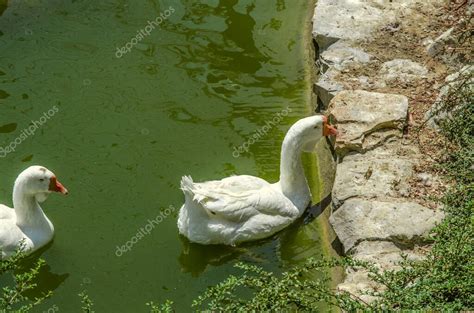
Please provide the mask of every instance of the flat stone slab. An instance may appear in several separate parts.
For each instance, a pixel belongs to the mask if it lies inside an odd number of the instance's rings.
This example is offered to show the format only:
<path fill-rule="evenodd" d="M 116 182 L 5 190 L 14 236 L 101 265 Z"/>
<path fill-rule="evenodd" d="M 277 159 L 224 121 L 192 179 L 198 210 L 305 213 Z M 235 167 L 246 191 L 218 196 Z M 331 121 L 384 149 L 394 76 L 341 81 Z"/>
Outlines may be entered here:
<path fill-rule="evenodd" d="M 397 155 L 396 149 L 384 146 L 368 152 L 364 154 L 352 154 L 345 156 L 342 162 L 337 167 L 335 180 L 333 188 L 333 203 L 336 208 L 340 207 L 347 199 L 357 197 L 367 199 L 371 199 L 376 198 L 380 200 L 384 198 L 395 198 L 408 193 L 409 186 L 408 182 L 413 173 L 413 156 L 416 155 L 414 151 L 404 151 L 404 156 Z M 401 145 L 394 142 L 393 145 Z"/>
<path fill-rule="evenodd" d="M 382 87 L 398 82 L 407 83 L 411 83 L 421 79 L 426 78 L 428 73 L 428 69 L 424 66 L 416 62 L 406 59 L 396 59 L 383 63 L 381 68 L 379 72 L 380 77 L 380 81 L 379 85 Z"/>
<path fill-rule="evenodd" d="M 356 197 L 368 199 L 377 198 L 398 197 L 401 189 L 404 194 L 408 188 L 408 181 L 413 173 L 413 162 L 409 159 L 399 157 L 392 155 L 385 158 L 372 154 L 365 153 L 346 156 L 343 162 L 338 165 L 336 171 L 336 177 L 333 190 L 333 202 L 336 208 L 342 205 L 348 199 Z"/>
<path fill-rule="evenodd" d="M 362 241 L 374 241 L 378 240 L 391 241 L 401 245 L 411 246 L 417 243 L 426 241 L 427 236 L 432 228 L 442 219 L 443 215 L 441 212 L 431 210 L 414 202 L 405 202 L 401 199 L 394 199 L 391 201 L 381 201 L 353 198 L 345 201 L 343 205 L 336 211 L 331 216 L 329 220 L 344 248 L 344 252 L 347 253 Z"/>
<path fill-rule="evenodd" d="M 404 260 L 401 256 L 402 253 L 406 255 L 409 260 L 421 260 L 423 256 L 413 250 L 403 250 L 396 246 L 393 242 L 387 241 L 363 241 L 352 250 L 352 257 L 358 260 L 371 262 L 383 270 L 391 270 L 400 268 L 399 263 Z"/>
<path fill-rule="evenodd" d="M 352 47 L 345 42 L 339 41 L 331 46 L 320 55 L 320 59 L 323 64 L 328 67 L 331 66 L 337 70 L 342 70 L 350 64 L 358 63 L 362 66 L 370 61 L 371 57 L 369 54 L 360 49 Z"/>
<path fill-rule="evenodd" d="M 313 35 L 320 49 L 323 50 L 339 39 L 358 40 L 366 38 L 383 23 L 388 23 L 394 19 L 394 14 L 384 13 L 381 7 L 378 7 L 369 1 L 325 0 L 318 0 L 313 18 Z"/>
<path fill-rule="evenodd" d="M 403 129 L 407 119 L 408 103 L 408 99 L 404 96 L 400 95 L 369 92 L 361 90 L 355 90 L 353 91 L 345 90 L 337 93 L 335 97 L 331 100 L 328 111 L 334 118 L 338 128 L 339 134 L 336 138 L 336 151 L 341 157 L 352 151 L 365 152 L 383 144 L 388 139 L 394 137 L 401 137 Z"/>
<path fill-rule="evenodd" d="M 397 16 L 404 16 L 409 15 L 411 11 L 419 11 L 419 6 L 431 7 L 443 4 L 443 0 L 418 1 L 408 0 L 318 0 L 313 17 L 313 28 L 312 33 L 321 51 L 325 50 L 328 46 L 340 39 L 347 41 L 361 42 L 371 37 L 373 33 L 385 27 L 395 25 L 402 22 Z"/>
<path fill-rule="evenodd" d="M 382 291 L 384 287 L 370 279 L 368 275 L 368 271 L 364 270 L 358 270 L 358 271 L 348 268 L 346 271 L 346 277 L 342 283 L 338 284 L 337 289 L 340 291 L 350 292 L 349 293 L 358 297 L 362 300 L 367 303 L 373 302 L 377 298 L 366 294 L 369 290 L 371 292 L 378 291 Z"/>
<path fill-rule="evenodd" d="M 332 45 L 319 56 L 319 67 L 322 72 L 314 86 L 314 90 L 324 108 L 327 108 L 331 99 L 340 91 L 344 89 L 344 85 L 336 80 L 336 78 L 342 70 L 350 65 L 364 67 L 370 60 L 371 56 L 362 50 L 357 48 L 352 47 L 345 42 L 340 41 Z"/>

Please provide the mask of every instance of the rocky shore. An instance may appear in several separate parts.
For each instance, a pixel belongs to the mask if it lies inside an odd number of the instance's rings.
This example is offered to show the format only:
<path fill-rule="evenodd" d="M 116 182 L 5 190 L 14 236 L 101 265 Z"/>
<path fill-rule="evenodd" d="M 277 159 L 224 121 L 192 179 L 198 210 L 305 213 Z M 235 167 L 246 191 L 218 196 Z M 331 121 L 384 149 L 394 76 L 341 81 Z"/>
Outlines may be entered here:
<path fill-rule="evenodd" d="M 414 180 L 427 190 L 439 188 L 440 183 L 436 175 L 417 170 L 427 157 L 409 133 L 414 118 L 420 120 L 422 116 L 433 103 L 436 93 L 430 94 L 426 101 L 417 100 L 420 95 L 444 79 L 447 69 L 443 64 L 433 59 L 442 49 L 447 36 L 434 27 L 431 19 L 445 2 L 437 0 L 424 1 L 402 0 L 398 1 L 380 0 L 346 1 L 342 0 L 318 0 L 313 19 L 313 37 L 315 44 L 319 74 L 314 86 L 319 108 L 326 111 L 337 126 L 340 134 L 336 140 L 335 147 L 338 160 L 333 191 L 333 209 L 330 222 L 343 247 L 343 253 L 356 259 L 371 261 L 384 270 L 396 269 L 402 253 L 413 259 L 420 259 L 429 247 L 429 231 L 444 218 L 441 210 L 436 206 L 414 196 L 412 185 Z M 347 291 L 369 303 L 373 298 L 365 292 L 382 288 L 369 279 L 366 271 L 348 268 L 343 282 L 338 285 L 338 289 Z"/>

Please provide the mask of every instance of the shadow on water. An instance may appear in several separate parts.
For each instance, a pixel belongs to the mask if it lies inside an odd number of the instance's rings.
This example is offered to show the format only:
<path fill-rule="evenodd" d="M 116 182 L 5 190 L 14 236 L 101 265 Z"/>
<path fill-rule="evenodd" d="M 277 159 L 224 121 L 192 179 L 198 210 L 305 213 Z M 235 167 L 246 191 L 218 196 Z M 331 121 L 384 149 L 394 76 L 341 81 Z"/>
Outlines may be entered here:
<path fill-rule="evenodd" d="M 8 8 L 8 0 L 0 0 L 0 16 L 3 15 L 4 11 Z"/>
<path fill-rule="evenodd" d="M 52 269 L 46 262 L 39 270 L 38 274 L 33 281 L 36 285 L 36 287 L 25 292 L 25 294 L 30 300 L 34 301 L 35 298 L 43 296 L 45 294 L 45 290 L 54 290 L 64 283 L 70 275 L 68 273 L 60 274 L 52 273 Z M 21 273 L 30 269 L 34 267 L 35 264 L 44 252 L 48 250 L 53 244 L 51 241 L 50 243 L 23 259 L 22 259 L 16 272 L 17 273 Z"/>
<path fill-rule="evenodd" d="M 301 218 L 302 221 L 304 225 L 311 223 L 312 221 L 318 217 L 323 213 L 325 209 L 329 207 L 332 201 L 332 194 L 330 193 L 318 203 L 311 206 L 307 209 Z"/>
<path fill-rule="evenodd" d="M 262 264 L 266 262 L 265 261 L 256 250 L 258 247 L 276 245 L 278 243 L 281 232 L 272 237 L 247 243 L 243 243 L 235 247 L 222 245 L 203 245 L 190 242 L 188 239 L 180 236 L 182 243 L 182 250 L 180 255 L 178 258 L 182 271 L 186 273 L 190 273 L 193 277 L 197 277 L 204 273 L 208 266 L 218 266 L 237 261 Z"/>

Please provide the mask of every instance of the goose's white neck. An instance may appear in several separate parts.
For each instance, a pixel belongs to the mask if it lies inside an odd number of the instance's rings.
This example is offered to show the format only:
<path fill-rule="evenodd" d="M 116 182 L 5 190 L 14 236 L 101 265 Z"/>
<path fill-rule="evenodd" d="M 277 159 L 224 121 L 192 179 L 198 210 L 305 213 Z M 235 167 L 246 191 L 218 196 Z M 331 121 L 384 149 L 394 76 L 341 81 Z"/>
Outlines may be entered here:
<path fill-rule="evenodd" d="M 16 223 L 20 228 L 25 229 L 32 229 L 39 230 L 43 229 L 46 231 L 52 231 L 52 225 L 48 218 L 47 218 L 34 195 L 26 193 L 24 189 L 24 185 L 21 180 L 17 180 L 14 187 L 13 192 L 13 203 L 16 215 Z"/>
<path fill-rule="evenodd" d="M 280 186 L 283 194 L 297 207 L 301 215 L 304 211 L 311 200 L 311 194 L 305 175 L 301 158 L 304 143 L 301 139 L 298 129 L 290 128 L 290 129 L 285 137 L 282 145 L 280 167 Z"/>

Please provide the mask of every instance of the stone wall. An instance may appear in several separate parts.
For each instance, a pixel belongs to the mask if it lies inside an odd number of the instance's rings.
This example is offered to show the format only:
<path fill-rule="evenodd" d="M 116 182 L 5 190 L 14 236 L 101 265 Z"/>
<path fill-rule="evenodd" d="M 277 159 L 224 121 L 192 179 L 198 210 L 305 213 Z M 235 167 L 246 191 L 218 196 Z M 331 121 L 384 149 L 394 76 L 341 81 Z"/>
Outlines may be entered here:
<path fill-rule="evenodd" d="M 414 174 L 414 167 L 422 157 L 417 146 L 405 141 L 404 134 L 408 119 L 409 99 L 404 95 L 373 91 L 378 88 L 382 89 L 396 81 L 405 84 L 415 83 L 429 74 L 425 66 L 409 59 L 395 59 L 382 63 L 371 76 L 347 77 L 347 69 L 369 66 L 374 59 L 379 61 L 380 55 L 372 55 L 363 49 L 363 44 L 372 40 L 384 29 L 388 34 L 401 26 L 400 16 L 410 18 L 410 14 L 422 6 L 436 6 L 442 1 L 385 0 L 318 0 L 313 20 L 313 35 L 316 45 L 320 72 L 314 87 L 320 107 L 324 108 L 338 128 L 340 134 L 335 143 L 338 161 L 333 192 L 333 210 L 330 221 L 343 247 L 343 252 L 357 259 L 372 261 L 382 269 L 396 269 L 403 253 L 414 259 L 422 258 L 429 232 L 442 218 L 442 212 L 424 206 L 407 198 L 408 181 Z M 364 291 L 382 288 L 369 279 L 366 272 L 348 268 L 344 282 L 338 285 L 339 289 L 351 292 L 365 301 L 372 301 L 371 296 L 363 295 Z M 346 88 L 349 79 L 353 88 Z"/>

